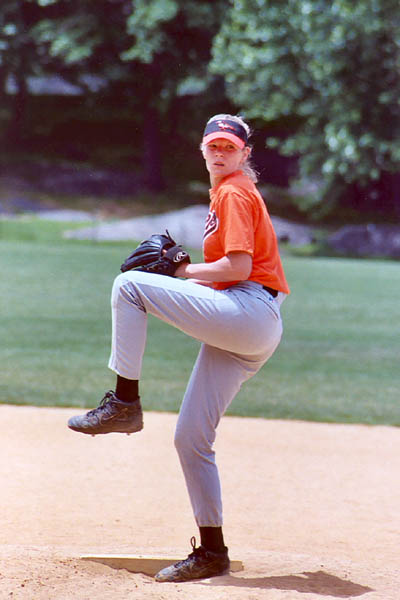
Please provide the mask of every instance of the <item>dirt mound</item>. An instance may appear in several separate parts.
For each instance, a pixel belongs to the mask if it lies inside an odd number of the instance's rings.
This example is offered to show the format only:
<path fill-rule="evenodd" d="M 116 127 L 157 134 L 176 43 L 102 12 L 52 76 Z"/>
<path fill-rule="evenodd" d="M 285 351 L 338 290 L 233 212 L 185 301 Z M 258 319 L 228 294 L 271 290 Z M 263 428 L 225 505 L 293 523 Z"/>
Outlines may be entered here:
<path fill-rule="evenodd" d="M 209 580 L 186 584 L 157 584 L 151 577 L 80 560 L 81 554 L 153 554 L 158 556 L 183 557 L 190 551 L 189 538 L 196 533 L 182 475 L 172 444 L 176 415 L 145 412 L 145 431 L 132 436 L 113 434 L 94 438 L 69 431 L 65 422 L 76 410 L 2 406 L 0 412 L 2 426 L 1 449 L 2 514 L 0 551 L 0 598 L 18 600 L 124 600 L 131 598 L 166 600 L 307 599 L 366 597 L 371 600 L 398 600 L 399 569 L 400 491 L 400 428 L 316 424 L 226 417 L 222 420 L 216 446 L 225 500 L 225 535 L 232 559 L 243 560 L 244 571 Z"/>

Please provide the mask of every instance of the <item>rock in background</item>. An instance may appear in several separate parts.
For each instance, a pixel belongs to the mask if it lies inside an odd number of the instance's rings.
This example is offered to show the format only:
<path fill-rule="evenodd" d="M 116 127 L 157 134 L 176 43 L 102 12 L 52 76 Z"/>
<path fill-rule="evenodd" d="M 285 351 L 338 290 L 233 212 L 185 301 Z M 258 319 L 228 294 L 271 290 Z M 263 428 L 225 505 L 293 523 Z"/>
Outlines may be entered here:
<path fill-rule="evenodd" d="M 337 253 L 345 256 L 364 257 L 383 257 L 400 259 L 400 227 L 392 225 L 380 225 L 371 224 L 367 225 L 345 226 L 340 229 L 329 237 L 327 241 L 329 246 Z"/>
<path fill-rule="evenodd" d="M 69 238 L 111 241 L 124 240 L 141 240 L 147 238 L 154 233 L 162 233 L 167 229 L 173 238 L 179 243 L 194 248 L 201 248 L 205 221 L 208 211 L 208 205 L 196 205 L 185 208 L 161 214 L 145 216 L 108 223 L 100 222 L 92 226 L 76 230 L 66 232 L 65 237 Z M 313 242 L 313 233 L 310 227 L 290 222 L 277 217 L 271 217 L 279 241 L 289 243 L 294 246 L 300 246 Z"/>

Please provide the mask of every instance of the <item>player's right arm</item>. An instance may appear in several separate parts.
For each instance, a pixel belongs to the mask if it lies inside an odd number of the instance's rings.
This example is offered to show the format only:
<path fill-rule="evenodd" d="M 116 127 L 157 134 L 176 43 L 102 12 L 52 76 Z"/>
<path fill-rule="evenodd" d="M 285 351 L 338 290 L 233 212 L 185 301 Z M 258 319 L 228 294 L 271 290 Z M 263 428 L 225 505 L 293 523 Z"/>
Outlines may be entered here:
<path fill-rule="evenodd" d="M 179 266 L 175 273 L 176 277 L 181 277 L 199 280 L 199 282 L 219 282 L 242 281 L 247 280 L 250 275 L 252 268 L 252 259 L 251 255 L 245 252 L 232 252 L 213 262 L 203 263 L 199 263 L 183 264 Z"/>

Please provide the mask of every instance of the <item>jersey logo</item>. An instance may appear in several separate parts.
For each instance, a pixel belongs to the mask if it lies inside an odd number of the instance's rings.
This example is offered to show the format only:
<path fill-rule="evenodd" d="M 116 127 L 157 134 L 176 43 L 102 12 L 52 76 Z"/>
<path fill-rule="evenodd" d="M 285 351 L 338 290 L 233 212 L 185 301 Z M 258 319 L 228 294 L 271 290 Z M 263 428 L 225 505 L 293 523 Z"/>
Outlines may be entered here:
<path fill-rule="evenodd" d="M 203 238 L 204 240 L 218 229 L 219 224 L 219 220 L 217 216 L 216 215 L 215 211 L 210 211 L 206 219 L 205 226 L 204 234 Z"/>

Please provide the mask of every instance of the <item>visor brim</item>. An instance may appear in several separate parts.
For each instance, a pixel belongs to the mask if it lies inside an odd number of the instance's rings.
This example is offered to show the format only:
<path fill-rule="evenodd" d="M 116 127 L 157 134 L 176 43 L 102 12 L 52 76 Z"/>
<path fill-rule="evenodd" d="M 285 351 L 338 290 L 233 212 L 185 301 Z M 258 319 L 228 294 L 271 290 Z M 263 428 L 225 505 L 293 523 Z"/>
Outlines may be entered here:
<path fill-rule="evenodd" d="M 239 137 L 234 134 L 228 132 L 222 131 L 217 131 L 219 132 L 214 132 L 207 135 L 203 137 L 203 144 L 208 144 L 213 141 L 217 139 L 226 139 L 230 141 L 236 145 L 239 149 L 243 149 L 246 143 Z"/>

